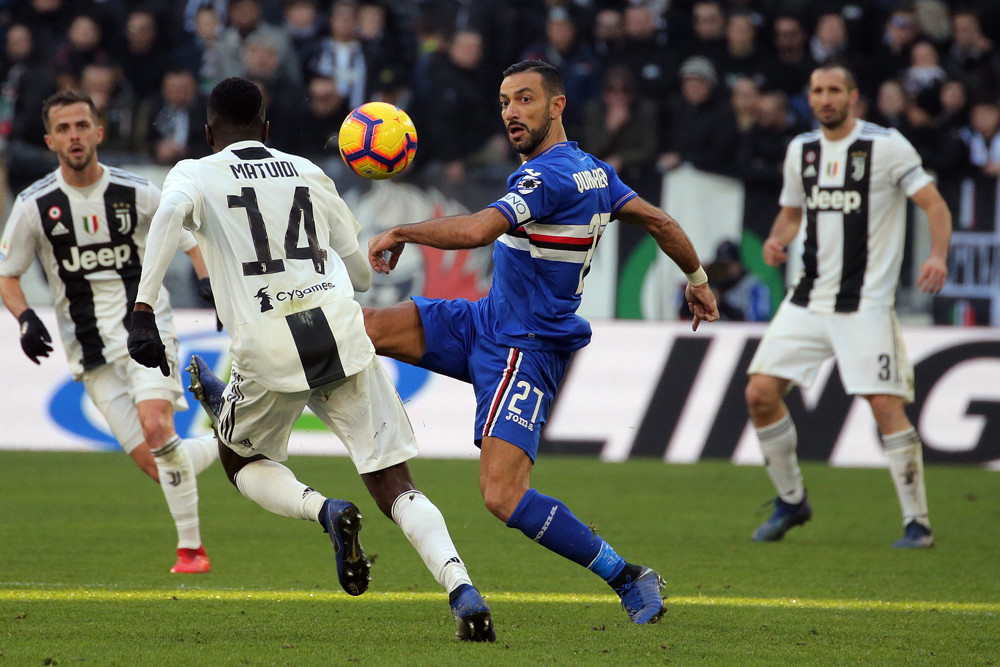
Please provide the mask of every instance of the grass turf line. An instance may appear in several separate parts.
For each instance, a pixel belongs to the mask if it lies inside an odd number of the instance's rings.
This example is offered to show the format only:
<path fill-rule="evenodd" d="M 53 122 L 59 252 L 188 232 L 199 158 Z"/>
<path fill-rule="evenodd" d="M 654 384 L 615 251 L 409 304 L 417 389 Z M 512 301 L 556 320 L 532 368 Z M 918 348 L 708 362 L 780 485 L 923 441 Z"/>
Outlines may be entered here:
<path fill-rule="evenodd" d="M 144 590 L 117 590 L 71 587 L 63 589 L 45 588 L 15 588 L 0 589 L 0 600 L 49 601 L 152 601 L 169 599 L 251 601 L 257 600 L 280 601 L 334 601 L 343 602 L 357 599 L 343 592 L 290 590 L 276 591 L 251 591 L 208 589 Z M 950 612 L 968 614 L 1000 615 L 1000 603 L 981 603 L 946 601 L 891 601 L 879 600 L 744 598 L 735 597 L 677 596 L 667 598 L 667 606 L 702 606 L 817 609 L 822 610 L 850 610 L 907 612 L 918 611 Z M 502 592 L 493 591 L 484 596 L 488 603 L 548 604 L 552 603 L 621 604 L 616 595 Z M 367 602 L 394 603 L 440 601 L 444 595 L 439 592 L 366 592 L 363 599 Z"/>

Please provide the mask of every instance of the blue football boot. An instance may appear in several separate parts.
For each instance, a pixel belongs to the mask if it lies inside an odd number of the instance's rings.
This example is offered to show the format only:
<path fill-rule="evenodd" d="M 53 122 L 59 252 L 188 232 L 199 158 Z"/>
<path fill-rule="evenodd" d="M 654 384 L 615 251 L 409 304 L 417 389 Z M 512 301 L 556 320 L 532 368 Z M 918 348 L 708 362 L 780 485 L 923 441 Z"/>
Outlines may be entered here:
<path fill-rule="evenodd" d="M 353 596 L 359 596 L 367 590 L 370 579 L 370 564 L 360 543 L 359 536 L 362 515 L 356 505 L 346 500 L 326 499 L 320 514 L 322 523 L 331 540 L 336 556 L 336 567 L 340 584 L 346 592 Z"/>
<path fill-rule="evenodd" d="M 804 496 L 802 502 L 795 504 L 791 504 L 784 501 L 779 497 L 775 497 L 774 504 L 775 508 L 773 513 L 767 521 L 761 525 L 754 531 L 752 539 L 757 542 L 771 542 L 781 540 L 787 531 L 794 527 L 805 523 L 812 518 L 812 510 L 807 498 Z"/>
<path fill-rule="evenodd" d="M 457 623 L 456 637 L 463 641 L 486 642 L 492 642 L 496 640 L 495 630 L 492 621 L 491 612 L 480 593 L 473 585 L 463 584 L 451 592 L 450 599 L 451 609 Z"/>
<path fill-rule="evenodd" d="M 659 574 L 650 568 L 642 566 L 637 577 L 626 576 L 624 583 L 619 586 L 613 587 L 621 599 L 622 606 L 628 614 L 632 622 L 638 624 L 657 623 L 666 611 L 666 606 L 663 601 L 661 592 L 665 586 L 665 582 Z"/>
<path fill-rule="evenodd" d="M 193 355 L 187 369 L 191 377 L 189 389 L 208 414 L 213 427 L 217 426 L 223 402 L 223 393 L 227 383 L 216 376 L 203 358 L 197 355 Z"/>

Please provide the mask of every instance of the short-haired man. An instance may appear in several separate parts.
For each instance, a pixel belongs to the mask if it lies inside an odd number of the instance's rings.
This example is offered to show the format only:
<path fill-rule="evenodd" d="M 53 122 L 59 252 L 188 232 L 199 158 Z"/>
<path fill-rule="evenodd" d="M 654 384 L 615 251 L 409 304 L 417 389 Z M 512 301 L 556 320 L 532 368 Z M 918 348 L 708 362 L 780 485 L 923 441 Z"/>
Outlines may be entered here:
<path fill-rule="evenodd" d="M 188 409 L 176 364 L 177 342 L 167 290 L 160 289 L 157 314 L 164 325 L 167 358 L 172 361 L 172 374 L 138 367 L 127 357 L 125 325 L 136 295 L 149 224 L 160 198 L 160 190 L 142 177 L 99 163 L 96 151 L 104 136 L 93 101 L 81 91 L 62 91 L 48 98 L 42 109 L 48 148 L 57 154 L 60 167 L 18 194 L 0 244 L 0 296 L 21 325 L 21 345 L 26 355 L 36 364 L 51 351 L 51 338 L 43 323 L 27 303 L 20 279 L 37 255 L 48 278 L 65 353 L 74 379 L 82 381 L 91 399 L 104 416 L 118 442 L 144 472 L 160 484 L 178 531 L 178 557 L 172 573 L 209 572 L 210 564 L 200 538 L 196 475 L 216 459 L 217 449 L 212 436 L 182 440 L 174 431 L 173 412 Z M 207 285 L 207 273 L 198 247 L 189 233 L 162 251 L 172 257 L 178 246 L 189 255 L 199 276 Z"/>

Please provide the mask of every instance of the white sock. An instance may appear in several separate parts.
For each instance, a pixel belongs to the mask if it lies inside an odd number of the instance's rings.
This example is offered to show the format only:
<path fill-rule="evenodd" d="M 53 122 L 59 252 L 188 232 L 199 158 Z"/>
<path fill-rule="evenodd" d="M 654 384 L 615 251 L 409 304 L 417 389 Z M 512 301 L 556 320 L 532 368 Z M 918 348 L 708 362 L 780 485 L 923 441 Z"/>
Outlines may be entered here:
<path fill-rule="evenodd" d="M 915 520 L 927 527 L 930 528 L 923 472 L 922 444 L 916 429 L 912 428 L 883 437 L 883 446 L 889 461 L 889 467 L 902 511 L 904 527 L 910 520 Z"/>
<path fill-rule="evenodd" d="M 804 486 L 796 455 L 797 441 L 797 431 L 790 415 L 786 413 L 784 417 L 775 423 L 756 429 L 757 434 L 765 461 L 767 471 L 781 499 L 787 503 L 798 504 L 804 499 Z"/>
<path fill-rule="evenodd" d="M 436 506 L 419 491 L 413 490 L 402 494 L 394 501 L 391 512 L 392 518 L 402 530 L 436 580 L 450 593 L 462 584 L 472 584 L 466 568 L 460 557 L 451 539 L 443 516 Z"/>
<path fill-rule="evenodd" d="M 195 549 L 201 546 L 200 527 L 198 512 L 198 492 L 195 472 L 187 448 L 183 447 L 181 439 L 176 435 L 166 443 L 152 452 L 159 476 L 161 488 L 176 526 L 178 537 L 177 548 L 186 548 Z"/>
<path fill-rule="evenodd" d="M 269 511 L 282 516 L 319 522 L 318 515 L 326 498 L 311 488 L 299 482 L 292 471 L 282 464 L 268 460 L 257 460 L 247 464 L 236 475 L 236 486 L 243 495 Z"/>
<path fill-rule="evenodd" d="M 190 458 L 196 475 L 199 475 L 215 461 L 219 458 L 218 442 L 214 435 L 208 435 L 197 438 L 190 438 L 182 440 L 183 446 L 187 451 Z"/>

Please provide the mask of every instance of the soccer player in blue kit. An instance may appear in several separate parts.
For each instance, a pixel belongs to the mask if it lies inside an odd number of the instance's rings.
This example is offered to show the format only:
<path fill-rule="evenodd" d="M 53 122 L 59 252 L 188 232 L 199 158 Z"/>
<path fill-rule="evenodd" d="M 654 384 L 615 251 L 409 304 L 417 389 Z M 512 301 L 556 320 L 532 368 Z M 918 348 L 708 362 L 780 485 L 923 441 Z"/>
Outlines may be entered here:
<path fill-rule="evenodd" d="M 364 309 L 366 328 L 378 353 L 471 383 L 476 393 L 475 441 L 481 447 L 480 489 L 489 512 L 543 546 L 595 572 L 617 591 L 633 623 L 656 623 L 666 610 L 660 593 L 665 583 L 655 570 L 627 562 L 561 502 L 530 488 L 530 473 L 537 451 L 541 429 L 573 352 L 589 343 L 592 328 L 576 312 L 595 247 L 607 225 L 615 219 L 642 227 L 689 277 L 686 293 L 695 331 L 701 321 L 718 320 L 717 306 L 695 249 L 677 222 L 622 183 L 614 169 L 567 141 L 561 118 L 566 102 L 560 71 L 544 61 L 527 60 L 505 69 L 499 97 L 502 115 L 510 141 L 524 162 L 508 179 L 508 193 L 478 213 L 446 217 L 390 228 L 369 241 L 369 260 L 374 270 L 388 274 L 395 266 L 406 242 L 453 250 L 494 244 L 494 269 L 490 294 L 478 301 L 429 299 L 417 296 L 393 307 Z"/>

